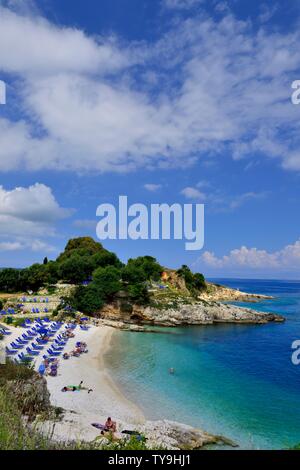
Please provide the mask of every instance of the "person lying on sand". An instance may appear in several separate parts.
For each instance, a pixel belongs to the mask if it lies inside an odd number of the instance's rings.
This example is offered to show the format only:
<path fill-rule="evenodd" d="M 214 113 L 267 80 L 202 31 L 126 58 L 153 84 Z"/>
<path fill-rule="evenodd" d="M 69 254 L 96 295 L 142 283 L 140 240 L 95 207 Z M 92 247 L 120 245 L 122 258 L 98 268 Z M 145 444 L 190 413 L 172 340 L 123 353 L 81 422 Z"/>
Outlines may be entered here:
<path fill-rule="evenodd" d="M 88 392 L 89 393 L 93 391 L 92 389 L 88 388 L 82 386 L 83 382 L 82 380 L 78 386 L 72 385 L 70 385 L 63 387 L 61 391 L 64 392 L 70 391 L 74 392 L 76 391 L 87 390 Z"/>

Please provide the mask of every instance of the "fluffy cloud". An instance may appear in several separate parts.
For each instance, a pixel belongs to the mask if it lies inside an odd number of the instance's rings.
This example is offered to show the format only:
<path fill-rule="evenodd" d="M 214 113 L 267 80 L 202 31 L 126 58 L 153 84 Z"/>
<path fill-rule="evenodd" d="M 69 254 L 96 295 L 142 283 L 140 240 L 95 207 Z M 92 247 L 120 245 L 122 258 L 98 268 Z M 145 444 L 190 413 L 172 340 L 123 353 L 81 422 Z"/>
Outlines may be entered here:
<path fill-rule="evenodd" d="M 18 241 L 10 242 L 9 241 L 5 242 L 0 242 L 0 251 L 8 252 L 13 251 L 30 250 L 36 252 L 41 252 L 45 253 L 45 252 L 49 253 L 57 251 L 55 247 L 43 241 L 38 239 L 33 239 L 35 240 L 27 241 L 22 240 Z"/>
<path fill-rule="evenodd" d="M 286 246 L 280 250 L 272 252 L 255 248 L 248 248 L 245 246 L 240 247 L 242 248 L 232 250 L 229 254 L 218 258 L 214 253 L 208 251 L 204 252 L 200 259 L 200 261 L 210 268 L 221 269 L 229 268 L 233 271 L 235 269 L 249 271 L 249 270 L 262 271 L 290 272 L 295 271 L 293 270 L 299 271 L 300 265 L 300 239 L 294 243 Z"/>
<path fill-rule="evenodd" d="M 27 187 L 29 188 L 19 187 L 12 190 L 6 190 L 0 185 L 0 217 L 8 217 L 18 219 L 22 221 L 42 223 L 52 223 L 59 219 L 66 217 L 70 215 L 70 211 L 60 207 L 53 194 L 51 189 L 43 184 L 35 183 L 37 184 Z"/>
<path fill-rule="evenodd" d="M 186 187 L 180 192 L 188 199 L 190 199 L 205 200 L 206 198 L 205 194 L 201 192 L 196 188 L 190 187 Z"/>
<path fill-rule="evenodd" d="M 300 170 L 299 108 L 290 103 L 290 78 L 298 75 L 300 59 L 300 31 L 283 34 L 263 29 L 254 30 L 250 22 L 239 21 L 228 13 L 218 20 L 202 16 L 179 21 L 155 44 L 137 43 L 124 45 L 112 38 L 90 37 L 81 30 L 56 26 L 38 16 L 23 16 L 3 7 L 0 12 L 0 72 L 13 73 L 17 80 L 12 86 L 17 92 L 24 118 L 12 121 L 2 118 L 0 122 L 0 170 L 28 169 L 32 170 L 47 169 L 85 171 L 125 171 L 143 168 L 186 166 L 208 155 L 224 156 L 229 149 L 234 159 L 249 158 L 254 154 L 275 159 L 287 169 Z M 184 2 L 172 0 L 174 5 Z"/>
<path fill-rule="evenodd" d="M 22 249 L 23 247 L 22 243 L 17 241 L 15 242 L 0 242 L 0 251 L 14 251 Z"/>
<path fill-rule="evenodd" d="M 33 251 L 53 251 L 54 247 L 42 239 L 55 235 L 55 223 L 61 219 L 70 216 L 72 211 L 60 207 L 53 194 L 50 187 L 38 183 L 27 188 L 19 187 L 11 190 L 7 190 L 0 186 L 0 250 L 11 251 L 29 249 Z"/>
<path fill-rule="evenodd" d="M 166 8 L 173 9 L 177 9 L 182 10 L 189 9 L 201 3 L 202 3 L 203 0 L 163 0 L 163 4 Z"/>
<path fill-rule="evenodd" d="M 160 184 L 148 183 L 144 185 L 144 187 L 147 191 L 154 192 L 155 192 L 162 188 L 162 185 Z"/>
<path fill-rule="evenodd" d="M 260 200 L 265 198 L 268 194 L 267 192 L 247 192 L 242 194 L 232 198 L 232 199 L 229 203 L 229 209 L 233 210 L 238 208 L 240 207 L 247 202 L 253 200 Z"/>
<path fill-rule="evenodd" d="M 268 192 L 264 191 L 260 192 L 248 192 L 233 196 L 230 196 L 221 192 L 218 188 L 216 189 L 212 188 L 210 184 L 205 181 L 201 181 L 194 187 L 188 187 L 184 188 L 181 192 L 187 199 L 193 199 L 201 201 L 205 201 L 209 209 L 213 210 L 215 212 L 226 212 L 235 210 L 239 208 L 249 201 L 261 200 L 268 196 Z M 198 188 L 205 189 L 205 192 L 199 190 Z"/>
<path fill-rule="evenodd" d="M 69 72 L 108 72 L 128 64 L 128 59 L 125 53 L 121 53 L 112 41 L 106 40 L 105 44 L 101 41 L 86 36 L 83 31 L 73 28 L 57 27 L 40 17 L 33 17 L 16 14 L 9 9 L 0 7 L 0 54 L 1 60 L 0 67 L 7 72 L 33 74 L 51 74 Z"/>

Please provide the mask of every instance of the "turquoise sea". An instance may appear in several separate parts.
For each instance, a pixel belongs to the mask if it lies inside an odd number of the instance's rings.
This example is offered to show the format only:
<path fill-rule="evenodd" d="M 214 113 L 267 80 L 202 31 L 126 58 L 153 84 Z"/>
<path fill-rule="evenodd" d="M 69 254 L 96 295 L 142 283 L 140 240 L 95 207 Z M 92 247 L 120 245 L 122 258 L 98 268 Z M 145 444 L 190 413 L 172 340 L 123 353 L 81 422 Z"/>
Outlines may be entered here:
<path fill-rule="evenodd" d="M 214 279 L 219 283 L 245 291 L 273 295 L 274 299 L 261 302 L 243 304 L 258 310 L 283 314 L 286 318 L 285 324 L 251 325 L 222 325 L 164 329 L 162 334 L 146 333 L 117 332 L 113 338 L 113 346 L 107 355 L 106 360 L 116 382 L 128 397 L 142 408 L 146 416 L 153 419 L 166 418 L 192 424 L 213 433 L 222 434 L 234 440 L 244 449 L 283 449 L 300 442 L 300 367 L 291 363 L 291 343 L 296 339 L 300 339 L 300 281 L 279 281 L 228 279 Z M 174 376 L 167 373 L 170 366 L 176 370 Z"/>

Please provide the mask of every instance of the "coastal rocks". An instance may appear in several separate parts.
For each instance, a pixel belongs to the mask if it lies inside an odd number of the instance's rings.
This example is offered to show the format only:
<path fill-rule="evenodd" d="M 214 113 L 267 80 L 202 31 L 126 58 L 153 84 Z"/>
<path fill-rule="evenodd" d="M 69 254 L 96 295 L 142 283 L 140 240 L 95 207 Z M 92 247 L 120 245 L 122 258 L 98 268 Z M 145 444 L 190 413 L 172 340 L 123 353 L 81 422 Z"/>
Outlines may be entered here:
<path fill-rule="evenodd" d="M 169 302 L 168 299 L 155 305 L 155 301 L 151 306 L 143 306 L 133 305 L 132 312 L 128 313 L 123 312 L 116 304 L 111 304 L 107 305 L 102 309 L 100 321 L 107 325 L 122 329 L 139 331 L 143 331 L 143 325 L 152 326 L 172 326 L 201 325 L 219 323 L 233 323 L 256 324 L 262 324 L 270 322 L 284 322 L 284 317 L 270 313 L 259 312 L 249 308 L 235 306 L 215 301 L 209 301 L 201 299 L 197 301 L 190 298 L 188 300 L 177 295 L 176 302 Z"/>
<path fill-rule="evenodd" d="M 234 289 L 229 288 L 225 286 L 219 285 L 217 284 L 207 283 L 207 289 L 200 294 L 198 298 L 205 301 L 228 301 L 235 302 L 233 301 L 253 302 L 257 302 L 261 300 L 272 299 L 273 297 L 265 295 L 259 294 L 251 294 Z"/>
<path fill-rule="evenodd" d="M 236 446 L 236 444 L 229 440 L 220 436 L 215 436 L 207 433 L 202 430 L 191 427 L 191 426 L 176 422 L 167 420 L 162 420 L 160 421 L 148 421 L 138 429 L 147 439 L 147 447 L 151 448 L 162 447 L 171 450 L 194 450 L 199 449 L 206 445 L 213 444 L 224 444 L 232 446 Z"/>
<path fill-rule="evenodd" d="M 280 322 L 284 321 L 284 317 L 274 314 L 257 312 L 251 309 L 228 305 L 215 302 L 210 303 L 206 302 L 197 302 L 191 305 L 183 305 L 179 306 L 175 309 L 158 309 L 151 307 L 144 308 L 144 321 L 153 323 L 158 325 L 165 326 L 195 325 L 219 323 L 230 323 L 261 324 L 269 322 Z"/>

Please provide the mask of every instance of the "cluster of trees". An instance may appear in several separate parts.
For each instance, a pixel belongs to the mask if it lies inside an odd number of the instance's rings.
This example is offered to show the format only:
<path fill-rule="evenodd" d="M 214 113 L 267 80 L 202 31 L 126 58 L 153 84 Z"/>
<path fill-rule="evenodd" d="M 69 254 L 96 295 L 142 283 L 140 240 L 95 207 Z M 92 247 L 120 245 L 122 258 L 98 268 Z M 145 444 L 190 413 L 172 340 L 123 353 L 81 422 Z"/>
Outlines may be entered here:
<path fill-rule="evenodd" d="M 160 280 L 163 268 L 152 256 L 143 256 L 128 260 L 125 266 L 115 254 L 104 249 L 102 245 L 89 237 L 81 237 L 69 241 L 63 253 L 59 255 L 56 261 L 49 261 L 45 257 L 42 264 L 36 264 L 24 269 L 4 269 L 0 271 L 0 291 L 10 293 L 31 290 L 35 293 L 41 287 L 53 284 L 60 280 L 77 285 L 74 294 L 65 301 L 72 307 L 85 313 L 92 313 L 98 311 L 105 304 L 114 300 L 117 294 L 122 291 L 127 303 L 145 305 L 150 301 L 146 283 Z M 203 275 L 199 273 L 193 274 L 187 266 L 183 266 L 177 271 L 178 275 L 184 277 L 187 289 L 200 291 L 205 288 L 205 280 Z M 82 285 L 84 281 L 89 281 L 87 286 Z"/>
<path fill-rule="evenodd" d="M 150 280 L 158 280 L 164 268 L 158 264 L 155 258 L 148 256 L 128 260 L 127 265 L 117 264 L 99 267 L 93 272 L 92 281 L 88 286 L 78 286 L 73 296 L 66 300 L 74 308 L 86 313 L 91 313 L 100 309 L 103 305 L 112 301 L 118 292 L 122 291 L 129 302 L 144 305 L 150 301 L 146 283 Z"/>
<path fill-rule="evenodd" d="M 45 257 L 42 264 L 34 264 L 28 268 L 22 269 L 7 268 L 0 271 L 0 291 L 9 293 L 32 290 L 34 293 L 42 286 L 54 284 L 60 280 L 70 283 L 78 284 L 90 278 L 95 270 L 99 267 L 104 267 L 109 265 L 121 267 L 122 264 L 116 255 L 104 249 L 101 244 L 96 242 L 91 237 L 82 237 L 69 241 L 63 253 L 58 257 L 56 261 L 49 261 Z"/>
<path fill-rule="evenodd" d="M 102 245 L 89 237 L 81 237 L 69 241 L 63 253 L 59 255 L 56 261 L 50 261 L 45 257 L 42 264 L 36 264 L 24 269 L 3 269 L 0 273 L 0 291 L 10 293 L 31 290 L 35 292 L 43 286 L 54 284 L 60 280 L 67 283 L 78 284 L 73 296 L 66 300 L 70 306 L 85 313 L 92 313 L 99 310 L 106 303 L 111 302 L 119 291 L 123 290 L 128 302 L 139 304 L 148 304 L 149 296 L 146 284 L 150 280 L 159 281 L 163 269 L 152 256 L 147 256 L 130 259 L 125 266 L 115 254 L 104 249 Z M 85 281 L 89 281 L 87 286 L 81 285 Z"/>
<path fill-rule="evenodd" d="M 194 290 L 199 291 L 206 289 L 206 285 L 205 278 L 202 273 L 193 273 L 187 265 L 182 265 L 182 267 L 178 270 L 177 271 L 177 275 L 183 278 L 184 278 L 186 286 L 189 290 L 194 291 Z"/>
<path fill-rule="evenodd" d="M 49 268 L 47 270 L 44 264 L 35 264 L 27 268 L 23 269 L 16 269 L 10 268 L 4 269 L 0 271 L 0 291 L 10 293 L 29 290 L 36 291 L 42 286 L 48 283 L 56 282 L 56 277 L 54 278 L 51 271 L 50 267 L 51 263 L 48 263 Z"/>

